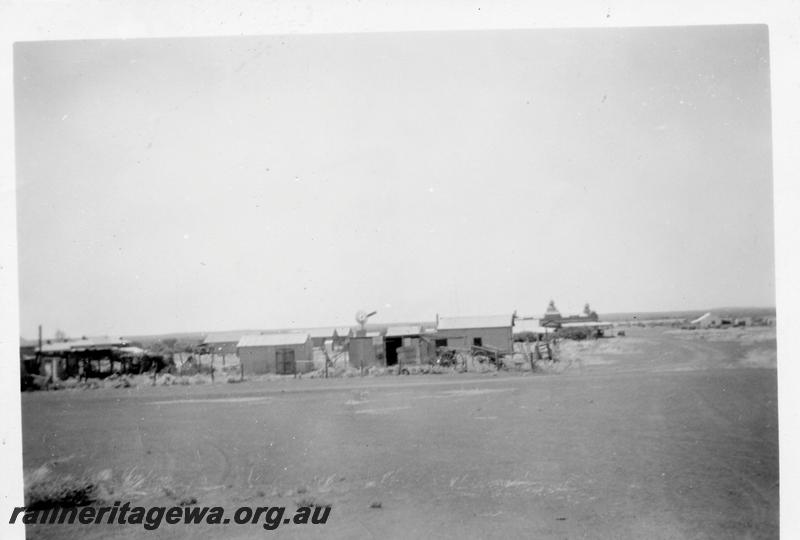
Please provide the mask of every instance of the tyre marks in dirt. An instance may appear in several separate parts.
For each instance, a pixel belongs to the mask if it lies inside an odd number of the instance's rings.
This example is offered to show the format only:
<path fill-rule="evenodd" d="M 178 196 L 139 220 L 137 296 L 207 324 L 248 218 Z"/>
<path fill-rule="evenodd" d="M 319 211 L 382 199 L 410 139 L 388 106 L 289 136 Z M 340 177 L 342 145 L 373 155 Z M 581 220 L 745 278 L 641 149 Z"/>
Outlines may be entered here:
<path fill-rule="evenodd" d="M 684 515 L 678 517 L 688 526 L 702 530 L 708 525 L 703 519 L 715 520 L 718 535 L 757 539 L 776 537 L 778 524 L 778 491 L 754 480 L 760 475 L 768 479 L 771 463 L 777 468 L 777 453 L 770 443 L 758 437 L 746 428 L 730 418 L 731 412 L 715 404 L 702 391 L 688 387 L 688 395 L 681 393 L 686 401 L 690 403 L 699 421 L 682 430 L 668 430 L 677 433 L 670 442 L 650 445 L 647 451 L 650 456 L 657 458 L 668 472 L 664 474 L 664 494 L 671 502 L 669 507 L 680 510 Z"/>
<path fill-rule="evenodd" d="M 232 467 L 230 457 L 226 450 L 219 444 L 212 440 L 208 440 L 207 447 L 213 450 L 217 457 L 219 473 L 215 476 L 216 484 L 221 485 L 227 484 L 230 480 Z"/>

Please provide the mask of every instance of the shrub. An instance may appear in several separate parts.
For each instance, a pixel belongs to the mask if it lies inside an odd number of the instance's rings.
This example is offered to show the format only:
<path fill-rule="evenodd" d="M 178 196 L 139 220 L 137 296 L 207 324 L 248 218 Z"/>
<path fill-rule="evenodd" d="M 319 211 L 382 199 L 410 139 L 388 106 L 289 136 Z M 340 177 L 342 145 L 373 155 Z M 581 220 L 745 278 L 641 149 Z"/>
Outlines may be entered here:
<path fill-rule="evenodd" d="M 78 479 L 71 476 L 56 477 L 51 475 L 50 470 L 44 465 L 25 477 L 25 499 L 27 508 L 32 510 L 56 507 L 67 507 L 87 505 L 96 500 L 96 484 L 88 479 Z"/>

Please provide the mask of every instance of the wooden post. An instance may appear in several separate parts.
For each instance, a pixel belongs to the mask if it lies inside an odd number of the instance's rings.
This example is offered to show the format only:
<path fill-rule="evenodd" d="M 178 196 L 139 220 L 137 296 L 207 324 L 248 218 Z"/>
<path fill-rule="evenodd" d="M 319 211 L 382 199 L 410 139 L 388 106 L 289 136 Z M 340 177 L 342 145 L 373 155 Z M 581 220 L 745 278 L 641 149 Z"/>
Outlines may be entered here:
<path fill-rule="evenodd" d="M 528 352 L 529 360 L 531 367 L 531 371 L 533 374 L 534 370 L 534 356 L 531 348 L 531 344 L 530 337 L 528 337 L 527 342 L 528 348 L 527 346 Z"/>
<path fill-rule="evenodd" d="M 36 365 L 39 372 L 37 375 L 41 374 L 41 366 L 40 364 L 41 360 L 42 338 L 42 326 L 41 323 L 38 327 L 38 348 L 36 356 Z"/>

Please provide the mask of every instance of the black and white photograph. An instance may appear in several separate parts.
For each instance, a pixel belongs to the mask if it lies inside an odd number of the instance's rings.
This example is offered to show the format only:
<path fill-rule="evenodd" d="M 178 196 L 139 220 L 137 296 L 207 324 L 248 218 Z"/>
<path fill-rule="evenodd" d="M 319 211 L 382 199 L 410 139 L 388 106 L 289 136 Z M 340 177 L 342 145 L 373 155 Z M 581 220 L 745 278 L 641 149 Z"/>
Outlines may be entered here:
<path fill-rule="evenodd" d="M 18 375 L 9 398 L 19 402 L 22 496 L 2 515 L 30 538 L 603 538 L 779 538 L 781 501 L 771 34 L 768 24 L 741 24 L 285 33 L 164 37 L 18 40 L 13 48 L 13 116 L 18 294 Z"/>

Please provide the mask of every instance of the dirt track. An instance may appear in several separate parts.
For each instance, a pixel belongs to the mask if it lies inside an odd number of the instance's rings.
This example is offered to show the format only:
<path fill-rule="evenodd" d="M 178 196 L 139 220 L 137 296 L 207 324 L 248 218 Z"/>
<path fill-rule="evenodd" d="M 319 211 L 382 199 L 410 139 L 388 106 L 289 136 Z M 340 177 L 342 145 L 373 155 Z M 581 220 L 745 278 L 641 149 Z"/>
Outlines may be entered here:
<path fill-rule="evenodd" d="M 333 505 L 330 521 L 324 526 L 288 526 L 268 533 L 259 526 L 160 526 L 159 538 L 260 536 L 366 538 L 374 537 L 683 538 L 776 538 L 778 534 L 778 444 L 776 373 L 769 360 L 775 341 L 742 342 L 668 334 L 658 330 L 633 330 L 625 337 L 582 346 L 561 375 L 433 376 L 275 382 L 27 394 L 23 396 L 24 458 L 28 469 L 50 462 L 55 472 L 90 474 L 110 467 L 116 476 L 135 467 L 148 478 L 138 504 L 174 504 L 183 495 L 196 497 L 200 505 L 220 505 L 231 511 L 240 505 L 294 505 L 307 496 Z M 140 526 L 31 527 L 33 537 L 139 537 Z"/>

